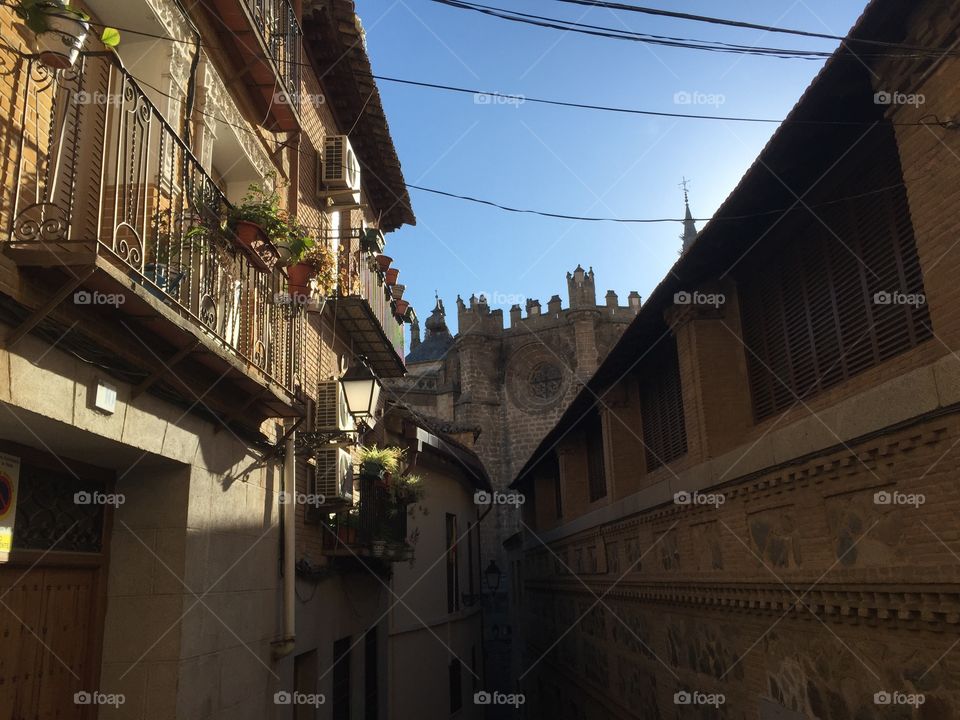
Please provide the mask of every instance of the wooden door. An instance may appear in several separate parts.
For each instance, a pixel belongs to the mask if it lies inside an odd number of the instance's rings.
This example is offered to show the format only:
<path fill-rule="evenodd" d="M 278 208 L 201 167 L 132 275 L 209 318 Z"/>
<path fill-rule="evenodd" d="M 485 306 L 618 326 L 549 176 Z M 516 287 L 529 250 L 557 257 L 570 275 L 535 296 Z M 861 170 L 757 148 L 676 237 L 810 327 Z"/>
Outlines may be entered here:
<path fill-rule="evenodd" d="M 84 718 L 91 708 L 75 702 L 75 693 L 90 689 L 86 685 L 91 677 L 90 652 L 94 618 L 97 570 L 93 568 L 31 568 L 0 566 L 0 720 L 36 720 Z"/>

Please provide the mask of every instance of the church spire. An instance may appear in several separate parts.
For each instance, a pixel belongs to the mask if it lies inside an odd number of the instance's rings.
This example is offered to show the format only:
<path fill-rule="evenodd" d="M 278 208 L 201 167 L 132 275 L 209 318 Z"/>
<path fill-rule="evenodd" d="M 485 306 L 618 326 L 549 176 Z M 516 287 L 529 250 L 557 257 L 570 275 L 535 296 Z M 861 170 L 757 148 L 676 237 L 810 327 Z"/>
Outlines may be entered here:
<path fill-rule="evenodd" d="M 698 233 L 695 222 L 692 216 L 689 205 L 688 187 L 689 181 L 684 177 L 679 186 L 683 189 L 685 206 L 685 214 L 683 222 L 683 233 L 680 237 L 683 243 L 681 252 L 686 252 L 695 239 Z"/>

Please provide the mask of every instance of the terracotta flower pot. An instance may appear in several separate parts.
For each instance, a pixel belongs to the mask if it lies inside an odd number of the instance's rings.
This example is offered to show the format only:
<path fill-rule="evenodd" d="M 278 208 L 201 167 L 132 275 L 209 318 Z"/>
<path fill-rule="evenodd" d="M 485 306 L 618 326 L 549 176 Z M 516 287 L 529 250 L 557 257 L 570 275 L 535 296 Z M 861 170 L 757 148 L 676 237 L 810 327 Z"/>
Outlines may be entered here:
<path fill-rule="evenodd" d="M 287 267 L 288 287 L 288 292 L 291 297 L 308 297 L 311 291 L 310 282 L 314 275 L 314 269 L 312 265 L 305 263 L 298 263 Z"/>
<path fill-rule="evenodd" d="M 396 301 L 396 308 L 395 313 L 398 318 L 402 318 L 406 313 L 410 305 L 408 301 L 400 299 Z"/>
<path fill-rule="evenodd" d="M 272 244 L 261 226 L 253 222 L 245 220 L 241 220 L 236 222 L 233 228 L 237 243 L 248 256 L 253 266 L 257 269 L 264 272 L 270 272 L 278 262 L 279 254 L 273 244 Z"/>
<path fill-rule="evenodd" d="M 391 295 L 394 300 L 398 300 L 402 299 L 406 286 L 402 284 L 393 284 Z"/>
<path fill-rule="evenodd" d="M 376 260 L 378 268 L 381 272 L 386 273 L 390 266 L 394 258 L 381 254 L 376 256 Z"/>
<path fill-rule="evenodd" d="M 394 286 L 397 281 L 399 273 L 399 269 L 395 268 L 390 268 L 385 271 L 386 280 L 386 284 L 390 286 Z"/>

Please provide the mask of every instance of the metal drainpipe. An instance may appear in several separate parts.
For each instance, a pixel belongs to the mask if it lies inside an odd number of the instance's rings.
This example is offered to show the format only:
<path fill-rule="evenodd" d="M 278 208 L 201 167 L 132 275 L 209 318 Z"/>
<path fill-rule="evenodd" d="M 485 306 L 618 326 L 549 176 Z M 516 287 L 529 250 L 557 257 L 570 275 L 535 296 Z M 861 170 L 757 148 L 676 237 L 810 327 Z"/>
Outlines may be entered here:
<path fill-rule="evenodd" d="M 296 604 L 295 599 L 296 546 L 295 537 L 296 505 L 294 498 L 296 491 L 296 482 L 295 431 L 290 431 L 285 443 L 283 473 L 283 491 L 286 495 L 281 510 L 283 517 L 283 573 L 282 600 L 283 604 L 282 623 L 283 638 L 273 644 L 273 659 L 278 660 L 292 653 L 295 647 L 295 622 Z M 287 420 L 288 426 L 292 426 L 295 420 Z"/>

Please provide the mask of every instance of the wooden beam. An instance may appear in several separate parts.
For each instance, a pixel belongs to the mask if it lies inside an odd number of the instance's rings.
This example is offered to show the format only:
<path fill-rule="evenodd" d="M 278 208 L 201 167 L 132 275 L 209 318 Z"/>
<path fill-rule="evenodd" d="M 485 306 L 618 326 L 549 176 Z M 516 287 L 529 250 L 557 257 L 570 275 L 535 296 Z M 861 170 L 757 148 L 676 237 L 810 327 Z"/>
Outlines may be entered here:
<path fill-rule="evenodd" d="M 43 305 L 35 309 L 20 325 L 5 336 L 0 344 L 4 348 L 9 350 L 21 339 L 34 328 L 58 306 L 66 297 L 72 293 L 87 279 L 94 273 L 95 265 L 83 269 L 74 278 L 69 280 Z"/>
<path fill-rule="evenodd" d="M 135 398 L 141 394 L 163 377 L 171 372 L 173 367 L 195 351 L 200 343 L 197 339 L 192 342 L 187 344 L 168 360 L 164 362 L 164 366 L 155 369 L 151 374 L 131 390 L 131 398 Z"/>

